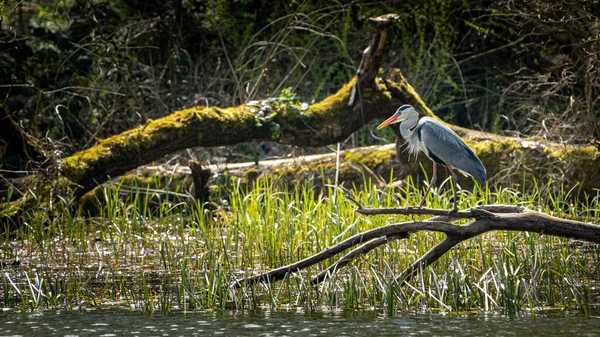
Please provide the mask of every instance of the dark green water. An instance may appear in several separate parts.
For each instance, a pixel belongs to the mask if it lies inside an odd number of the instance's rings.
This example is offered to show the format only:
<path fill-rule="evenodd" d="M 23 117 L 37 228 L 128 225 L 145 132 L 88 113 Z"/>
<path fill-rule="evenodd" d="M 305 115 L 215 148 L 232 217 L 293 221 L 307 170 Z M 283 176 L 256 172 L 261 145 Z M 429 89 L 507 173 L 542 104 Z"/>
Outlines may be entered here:
<path fill-rule="evenodd" d="M 570 317 L 544 317 L 508 318 L 500 316 L 481 316 L 455 317 L 439 315 L 411 315 L 390 317 L 372 312 L 332 313 L 302 313 L 279 311 L 262 311 L 251 313 L 218 312 L 177 314 L 145 316 L 137 312 L 100 310 L 79 312 L 48 312 L 32 314 L 5 312 L 0 313 L 0 336 L 206 336 L 361 336 L 368 337 L 402 335 L 409 336 L 600 336 L 600 318 Z"/>

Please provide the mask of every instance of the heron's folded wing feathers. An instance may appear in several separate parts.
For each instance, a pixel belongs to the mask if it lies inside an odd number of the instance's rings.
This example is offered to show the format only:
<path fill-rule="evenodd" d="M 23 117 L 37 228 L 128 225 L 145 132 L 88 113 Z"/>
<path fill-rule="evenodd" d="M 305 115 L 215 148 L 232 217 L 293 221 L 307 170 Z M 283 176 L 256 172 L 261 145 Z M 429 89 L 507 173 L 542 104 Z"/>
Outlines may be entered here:
<path fill-rule="evenodd" d="M 420 138 L 427 150 L 445 163 L 460 170 L 468 173 L 474 177 L 478 182 L 483 183 L 486 179 L 486 172 L 484 167 L 480 160 L 463 140 L 453 131 L 439 122 L 429 118 L 422 118 L 419 124 L 419 132 Z"/>

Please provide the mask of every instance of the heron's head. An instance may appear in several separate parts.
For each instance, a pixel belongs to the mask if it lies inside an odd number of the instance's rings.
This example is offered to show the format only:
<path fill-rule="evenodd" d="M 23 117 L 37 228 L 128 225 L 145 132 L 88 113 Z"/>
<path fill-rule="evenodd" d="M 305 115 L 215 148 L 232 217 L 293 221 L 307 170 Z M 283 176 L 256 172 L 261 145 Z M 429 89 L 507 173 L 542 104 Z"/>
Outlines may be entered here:
<path fill-rule="evenodd" d="M 399 107 L 393 115 L 378 126 L 377 131 L 389 125 L 401 122 L 412 117 L 417 117 L 417 120 L 419 114 L 417 110 L 413 106 L 409 105 L 403 105 Z"/>

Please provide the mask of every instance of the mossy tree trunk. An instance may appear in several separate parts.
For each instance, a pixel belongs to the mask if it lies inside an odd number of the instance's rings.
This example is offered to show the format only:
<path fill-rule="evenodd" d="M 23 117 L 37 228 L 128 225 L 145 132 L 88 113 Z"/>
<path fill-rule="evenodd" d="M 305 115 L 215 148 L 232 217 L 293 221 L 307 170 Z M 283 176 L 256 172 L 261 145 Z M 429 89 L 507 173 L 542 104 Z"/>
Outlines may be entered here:
<path fill-rule="evenodd" d="M 351 79 L 339 91 L 320 102 L 309 106 L 303 106 L 284 97 L 252 102 L 231 108 L 201 107 L 177 111 L 161 119 L 150 121 L 144 125 L 100 141 L 94 146 L 62 160 L 63 175 L 81 188 L 76 189 L 79 196 L 95 186 L 141 165 L 149 163 L 169 153 L 192 147 L 208 147 L 229 145 L 251 141 L 272 141 L 300 146 L 322 146 L 340 141 L 348 137 L 366 123 L 375 118 L 384 117 L 396 106 L 407 103 L 426 109 L 424 104 L 407 81 L 402 78 L 399 72 L 395 72 L 395 80 L 381 80 L 378 76 L 389 26 L 398 19 L 398 15 L 390 14 L 370 19 L 374 32 L 371 44 L 365 51 L 356 76 Z"/>
<path fill-rule="evenodd" d="M 343 140 L 372 119 L 388 117 L 400 104 L 412 104 L 429 116 L 436 117 L 424 103 L 398 70 L 393 70 L 387 80 L 376 79 L 375 85 L 362 91 L 360 104 L 349 104 L 357 78 L 352 79 L 336 93 L 304 110 L 300 106 L 286 103 L 273 103 L 264 106 L 244 105 L 233 108 L 195 108 L 178 111 L 166 117 L 101 141 L 95 146 L 64 159 L 62 163 L 64 176 L 81 186 L 80 195 L 108 179 L 117 177 L 132 169 L 151 162 L 169 153 L 192 147 L 205 147 L 229 145 L 249 141 L 272 141 L 300 146 L 322 146 Z M 545 141 L 541 139 L 526 139 L 502 136 L 463 128 L 451 125 L 454 130 L 469 143 L 482 160 L 488 171 L 488 176 L 504 182 L 519 182 L 544 177 L 571 185 L 582 183 L 583 190 L 590 191 L 600 187 L 600 154 L 595 146 L 569 146 Z M 391 161 L 380 153 L 394 153 L 389 147 L 369 155 L 360 150 L 347 153 L 349 166 L 342 167 L 348 178 L 355 176 L 360 177 L 351 163 L 367 165 L 387 179 L 392 168 Z M 404 164 L 395 168 L 397 178 L 422 173 L 419 163 L 409 162 L 405 152 L 397 151 L 397 161 Z M 331 171 L 331 165 L 322 162 L 325 167 L 313 166 Z M 465 179 L 462 184 L 469 184 L 471 180 Z M 265 112 L 273 114 L 265 118 Z M 430 170 L 430 165 L 426 162 L 425 167 Z M 308 171 L 296 166 L 299 171 Z M 278 168 L 279 173 L 286 171 Z"/>
<path fill-rule="evenodd" d="M 251 141 L 271 141 L 302 146 L 321 146 L 341 141 L 372 119 L 385 116 L 391 108 L 407 100 L 400 98 L 392 97 L 383 82 L 371 90 L 365 90 L 362 94 L 362 105 L 348 106 L 351 93 L 351 89 L 355 82 L 355 77 L 336 93 L 303 111 L 301 107 L 291 104 L 279 103 L 263 106 L 243 105 L 232 108 L 195 108 L 177 111 L 170 115 L 139 127 L 100 141 L 94 146 L 64 159 L 62 163 L 62 173 L 73 182 L 82 186 L 81 192 L 85 192 L 108 179 L 117 177 L 130 170 L 158 159 L 170 153 L 192 147 L 208 147 L 229 145 Z"/>
<path fill-rule="evenodd" d="M 94 146 L 61 160 L 61 173 L 69 180 L 78 186 L 76 196 L 80 196 L 103 182 L 117 177 L 130 170 L 158 159 L 167 154 L 187 148 L 222 146 L 251 141 L 271 141 L 300 146 L 320 146 L 342 141 L 372 119 L 388 117 L 400 104 L 411 104 L 427 115 L 437 118 L 422 100 L 398 69 L 392 69 L 385 80 L 381 78 L 380 64 L 389 25 L 397 18 L 392 15 L 372 19 L 374 36 L 370 46 L 366 49 L 357 74 L 337 92 L 322 101 L 307 107 L 283 98 L 249 103 L 231 108 L 199 107 L 177 111 L 163 118 L 149 121 L 144 125 L 100 141 Z M 544 171 L 572 182 L 584 182 L 586 190 L 600 187 L 598 150 L 593 147 L 571 147 L 548 143 L 541 140 L 527 140 L 506 137 L 450 126 L 471 144 L 488 170 L 488 177 L 515 177 L 523 171 L 544 176 Z M 420 173 L 419 164 L 407 163 L 395 171 L 402 175 Z M 513 170 L 508 164 L 521 159 L 520 170 Z M 398 151 L 398 161 L 406 163 L 406 157 Z M 365 165 L 378 165 L 374 161 Z M 524 177 L 517 177 L 520 182 Z"/>
<path fill-rule="evenodd" d="M 593 195 L 593 191 L 600 188 L 600 157 L 596 148 L 592 146 L 584 147 L 572 146 L 508 137 L 498 137 L 480 138 L 486 134 L 458 130 L 482 160 L 492 181 L 501 185 L 517 187 L 525 182 L 527 188 L 531 188 L 537 179 L 538 186 L 560 188 L 562 183 L 567 190 L 574 186 L 580 191 Z M 345 182 L 345 186 L 362 183 L 365 176 L 382 187 L 388 184 L 391 177 L 398 182 L 410 175 L 416 181 L 420 181 L 431 176 L 432 165 L 430 160 L 421 154 L 416 161 L 407 159 L 406 152 L 398 151 L 395 143 L 386 145 L 363 147 L 342 151 L 340 155 L 340 165 L 338 175 L 339 182 Z M 316 187 L 321 187 L 321 182 L 333 181 L 336 174 L 336 153 L 302 156 L 296 158 L 261 161 L 257 164 L 253 163 L 238 163 L 225 166 L 221 165 L 212 165 L 207 167 L 214 174 L 238 178 L 242 184 L 249 184 L 256 179 L 269 179 L 282 184 L 292 185 L 312 179 Z M 138 170 L 137 174 L 128 175 L 125 184 L 144 185 L 145 177 L 176 173 L 180 179 L 187 179 L 190 173 L 187 167 L 158 167 L 148 166 Z M 458 175 L 461 187 L 470 189 L 474 183 L 471 178 Z M 441 181 L 450 174 L 446 170 L 438 171 Z"/>

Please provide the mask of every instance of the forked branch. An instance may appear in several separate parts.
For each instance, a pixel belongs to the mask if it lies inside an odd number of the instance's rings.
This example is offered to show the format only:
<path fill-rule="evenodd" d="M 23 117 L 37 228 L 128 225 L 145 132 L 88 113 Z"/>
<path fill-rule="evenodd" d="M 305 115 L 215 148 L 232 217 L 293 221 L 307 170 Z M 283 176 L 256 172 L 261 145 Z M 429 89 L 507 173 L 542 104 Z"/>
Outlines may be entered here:
<path fill-rule="evenodd" d="M 369 230 L 355 235 L 334 246 L 301 261 L 258 275 L 238 280 L 233 283 L 232 287 L 237 288 L 258 283 L 274 282 L 283 279 L 291 273 L 295 273 L 344 251 L 356 245 L 362 245 L 341 258 L 318 275 L 312 280 L 312 284 L 318 284 L 353 260 L 380 246 L 395 240 L 408 238 L 410 234 L 420 231 L 430 231 L 446 233 L 446 238 L 441 242 L 400 273 L 396 280 L 402 282 L 416 273 L 434 262 L 461 242 L 490 231 L 502 230 L 531 232 L 592 242 L 600 243 L 600 225 L 554 217 L 519 206 L 505 205 L 489 205 L 476 207 L 469 210 L 450 213 L 446 210 L 410 208 L 388 208 L 376 209 L 358 208 L 358 212 L 365 215 L 397 214 L 408 215 L 438 215 L 425 221 L 403 222 Z M 449 222 L 467 218 L 475 219 L 465 225 L 456 225 Z"/>

